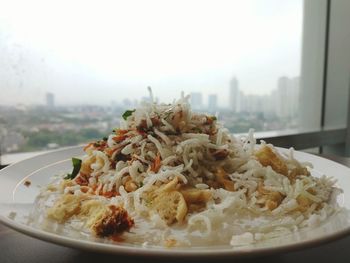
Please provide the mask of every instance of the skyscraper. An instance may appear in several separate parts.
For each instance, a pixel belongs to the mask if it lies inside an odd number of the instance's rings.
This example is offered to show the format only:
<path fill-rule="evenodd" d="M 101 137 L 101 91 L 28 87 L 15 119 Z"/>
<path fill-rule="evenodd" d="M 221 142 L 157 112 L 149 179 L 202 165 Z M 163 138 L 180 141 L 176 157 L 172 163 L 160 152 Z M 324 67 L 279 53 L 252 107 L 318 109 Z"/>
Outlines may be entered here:
<path fill-rule="evenodd" d="M 212 112 L 215 112 L 217 109 L 218 96 L 215 94 L 210 94 L 208 98 L 208 110 Z"/>
<path fill-rule="evenodd" d="M 229 93 L 229 107 L 232 111 L 237 112 L 241 111 L 240 110 L 240 98 L 239 85 L 238 81 L 236 77 L 233 77 L 230 82 Z"/>
<path fill-rule="evenodd" d="M 282 118 L 291 117 L 295 117 L 298 111 L 299 105 L 299 77 L 291 78 L 285 77 L 287 76 L 283 76 L 278 79 L 277 88 L 276 104 L 277 112 L 277 116 Z"/>
<path fill-rule="evenodd" d="M 288 96 L 289 78 L 285 76 L 281 76 L 283 77 L 279 77 L 277 83 L 277 102 L 276 100 L 277 108 L 277 116 L 281 117 L 279 118 L 284 118 L 289 116 L 288 108 L 289 100 L 287 96 Z"/>
<path fill-rule="evenodd" d="M 197 109 L 202 109 L 203 103 L 202 98 L 202 94 L 198 92 L 192 92 L 190 95 L 190 99 L 191 105 L 193 108 L 194 109 L 199 110 Z"/>
<path fill-rule="evenodd" d="M 300 85 L 300 77 L 293 77 L 295 78 L 291 78 L 291 91 L 292 101 L 291 108 L 292 116 L 294 117 L 298 115 L 300 102 L 299 103 Z"/>
<path fill-rule="evenodd" d="M 49 108 L 53 108 L 55 107 L 55 103 L 54 99 L 55 101 L 54 94 L 52 93 L 46 93 L 46 106 Z"/>

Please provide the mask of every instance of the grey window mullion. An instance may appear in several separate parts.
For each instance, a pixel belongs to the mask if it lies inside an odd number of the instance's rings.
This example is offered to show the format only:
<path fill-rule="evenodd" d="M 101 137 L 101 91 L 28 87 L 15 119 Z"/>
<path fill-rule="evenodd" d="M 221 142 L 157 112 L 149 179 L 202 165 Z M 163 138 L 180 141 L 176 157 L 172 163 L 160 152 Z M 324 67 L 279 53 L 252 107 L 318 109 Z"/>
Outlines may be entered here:
<path fill-rule="evenodd" d="M 327 86 L 328 68 L 328 59 L 329 53 L 328 55 L 329 49 L 329 38 L 330 20 L 331 4 L 331 0 L 327 0 L 326 15 L 326 23 L 325 34 L 324 51 L 324 55 L 323 76 L 323 80 L 322 95 L 321 116 L 321 128 L 322 130 L 325 126 L 326 103 Z M 319 153 L 322 154 L 323 152 L 323 147 L 321 144 L 319 148 Z"/>
<path fill-rule="evenodd" d="M 350 156 L 350 73 L 349 76 L 349 91 L 348 102 L 347 119 L 347 131 L 345 141 L 345 156 Z"/>

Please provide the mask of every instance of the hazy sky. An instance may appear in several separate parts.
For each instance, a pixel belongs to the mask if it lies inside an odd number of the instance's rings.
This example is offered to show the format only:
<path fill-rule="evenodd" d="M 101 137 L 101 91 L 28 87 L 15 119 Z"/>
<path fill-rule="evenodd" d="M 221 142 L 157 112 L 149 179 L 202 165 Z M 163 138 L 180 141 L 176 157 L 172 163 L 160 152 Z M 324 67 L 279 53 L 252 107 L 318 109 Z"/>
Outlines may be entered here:
<path fill-rule="evenodd" d="M 54 92 L 57 104 L 88 103 L 109 104 L 112 100 L 121 101 L 125 98 L 137 99 L 147 94 L 146 86 L 152 86 L 154 93 L 163 101 L 169 101 L 179 96 L 181 90 L 188 92 L 217 93 L 221 104 L 227 104 L 229 80 L 233 75 L 239 79 L 240 87 L 247 94 L 266 94 L 276 87 L 277 78 L 282 75 L 299 76 L 300 66 L 302 27 L 302 0 L 202 1 L 164 1 L 4 1 L 0 1 L 0 104 L 35 103 L 44 103 L 45 92 Z"/>

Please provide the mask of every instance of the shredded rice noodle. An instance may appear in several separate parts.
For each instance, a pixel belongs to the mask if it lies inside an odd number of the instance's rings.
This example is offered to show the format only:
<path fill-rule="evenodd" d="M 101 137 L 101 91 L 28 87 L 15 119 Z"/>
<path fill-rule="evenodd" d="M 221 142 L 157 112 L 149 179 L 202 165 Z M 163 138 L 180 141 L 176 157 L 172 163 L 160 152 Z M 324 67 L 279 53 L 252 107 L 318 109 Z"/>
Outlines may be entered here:
<path fill-rule="evenodd" d="M 182 94 L 181 98 L 169 105 L 156 103 L 150 90 L 151 103 L 144 103 L 121 122 L 121 127 L 108 136 L 106 141 L 98 141 L 85 148 L 86 155 L 82 159 L 80 171 L 74 179 L 55 179 L 37 198 L 36 208 L 42 215 L 34 221 L 37 225 L 48 226 L 43 220 L 55 221 L 48 211 L 56 214 L 60 197 L 79 196 L 88 200 L 98 200 L 102 207 L 118 206 L 124 208 L 134 223 L 129 230 L 120 233 L 127 242 L 146 245 L 175 246 L 229 245 L 236 246 L 247 245 L 266 239 L 291 233 L 301 228 L 317 226 L 337 211 L 337 205 L 330 203 L 330 198 L 335 189 L 335 181 L 325 176 L 319 178 L 312 175 L 312 164 L 302 163 L 295 159 L 293 147 L 286 155 L 281 153 L 271 145 L 263 142 L 258 146 L 252 130 L 245 136 L 239 138 L 232 135 L 217 121 L 215 116 L 193 113 L 188 102 L 189 97 Z M 87 225 L 85 217 L 77 212 L 65 216 L 63 221 L 66 229 L 78 229 L 85 233 L 93 234 L 92 228 Z"/>

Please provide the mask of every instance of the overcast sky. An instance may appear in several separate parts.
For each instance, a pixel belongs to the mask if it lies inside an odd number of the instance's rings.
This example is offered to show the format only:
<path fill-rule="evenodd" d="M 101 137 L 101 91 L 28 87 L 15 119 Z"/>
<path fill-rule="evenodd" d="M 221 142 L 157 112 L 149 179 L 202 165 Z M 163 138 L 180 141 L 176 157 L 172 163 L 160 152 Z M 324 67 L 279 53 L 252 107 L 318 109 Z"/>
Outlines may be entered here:
<path fill-rule="evenodd" d="M 119 102 L 125 98 L 138 99 L 147 94 L 146 86 L 152 86 L 155 95 L 163 101 L 169 101 L 178 96 L 182 90 L 186 92 L 202 92 L 205 96 L 211 93 L 218 93 L 220 104 L 227 105 L 229 81 L 235 75 L 239 80 L 241 89 L 248 94 L 266 94 L 276 87 L 277 78 L 282 75 L 299 76 L 300 66 L 302 27 L 302 0 L 202 1 L 164 1 L 4 1 L 0 1 L 0 104 L 37 103 L 44 103 L 45 92 L 54 92 L 57 104 L 91 103 L 108 104 L 113 100 Z"/>

